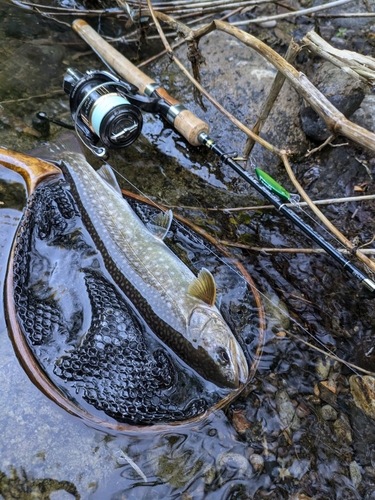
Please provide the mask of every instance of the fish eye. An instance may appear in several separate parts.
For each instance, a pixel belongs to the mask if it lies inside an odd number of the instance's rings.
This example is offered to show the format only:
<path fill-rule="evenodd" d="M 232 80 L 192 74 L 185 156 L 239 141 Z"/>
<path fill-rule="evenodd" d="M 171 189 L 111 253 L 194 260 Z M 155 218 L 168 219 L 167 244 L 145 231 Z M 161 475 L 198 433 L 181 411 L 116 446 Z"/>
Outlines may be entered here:
<path fill-rule="evenodd" d="M 229 355 L 228 354 L 225 349 L 220 349 L 216 352 L 218 353 L 219 362 L 224 365 L 228 364 L 230 361 Z"/>

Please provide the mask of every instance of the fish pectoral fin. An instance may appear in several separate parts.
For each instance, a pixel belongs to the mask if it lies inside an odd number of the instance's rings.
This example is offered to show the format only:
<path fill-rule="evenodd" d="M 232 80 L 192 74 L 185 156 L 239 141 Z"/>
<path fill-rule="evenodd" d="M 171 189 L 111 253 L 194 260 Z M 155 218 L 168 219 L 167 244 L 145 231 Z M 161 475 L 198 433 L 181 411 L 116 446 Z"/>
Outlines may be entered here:
<path fill-rule="evenodd" d="M 209 270 L 202 268 L 199 273 L 197 278 L 192 281 L 188 288 L 188 294 L 203 301 L 209 305 L 214 306 L 216 298 L 216 284 L 214 278 Z"/>
<path fill-rule="evenodd" d="M 170 228 L 173 218 L 173 214 L 171 210 L 164 212 L 160 212 L 153 218 L 151 222 L 147 223 L 147 227 L 152 234 L 159 239 L 163 240 L 167 234 Z"/>
<path fill-rule="evenodd" d="M 107 183 L 114 191 L 122 196 L 121 188 L 120 187 L 118 183 L 115 175 L 110 165 L 106 164 L 104 164 L 97 172 L 97 173 L 101 178 L 107 182 Z"/>

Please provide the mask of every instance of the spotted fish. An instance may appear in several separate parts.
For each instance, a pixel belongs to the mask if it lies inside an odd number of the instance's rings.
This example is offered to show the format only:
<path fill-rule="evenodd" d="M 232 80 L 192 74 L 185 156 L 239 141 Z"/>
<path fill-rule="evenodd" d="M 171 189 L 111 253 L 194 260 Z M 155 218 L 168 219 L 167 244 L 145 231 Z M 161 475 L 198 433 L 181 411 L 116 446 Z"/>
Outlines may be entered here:
<path fill-rule="evenodd" d="M 32 379 L 40 380 L 41 374 L 45 373 L 57 388 L 68 397 L 60 401 L 66 410 L 71 401 L 74 409 L 88 409 L 89 419 L 93 414 L 93 408 L 119 422 L 134 425 L 143 425 L 184 421 L 202 414 L 216 399 L 216 395 L 206 394 L 202 386 L 193 392 L 182 388 L 191 382 L 190 373 L 183 372 L 162 345 L 150 336 L 140 319 L 124 296 L 110 280 L 90 239 L 83 231 L 80 214 L 66 182 L 62 179 L 39 185 L 30 197 L 16 237 L 13 264 L 13 304 L 24 336 L 33 356 L 28 358 L 22 355 L 29 368 L 37 360 L 31 371 Z M 53 399 L 58 393 L 50 387 L 46 392 Z M 22 350 L 22 340 L 15 342 L 18 351 Z M 102 422 L 107 424 L 112 421 L 103 416 Z"/>
<path fill-rule="evenodd" d="M 86 160 L 74 136 L 66 136 L 46 152 L 37 151 L 36 156 L 45 159 L 60 159 L 60 165 L 71 186 L 74 197 L 79 203 L 85 223 L 104 259 L 106 267 L 116 283 L 130 299 L 153 332 L 186 363 L 206 379 L 221 387 L 236 388 L 248 378 L 248 365 L 244 353 L 215 304 L 216 290 L 214 278 L 207 269 L 201 269 L 197 277 L 166 245 L 163 241 L 171 222 L 172 212 L 162 214 L 147 226 L 143 223 L 124 199 L 111 169 L 107 164 L 97 173 Z"/>

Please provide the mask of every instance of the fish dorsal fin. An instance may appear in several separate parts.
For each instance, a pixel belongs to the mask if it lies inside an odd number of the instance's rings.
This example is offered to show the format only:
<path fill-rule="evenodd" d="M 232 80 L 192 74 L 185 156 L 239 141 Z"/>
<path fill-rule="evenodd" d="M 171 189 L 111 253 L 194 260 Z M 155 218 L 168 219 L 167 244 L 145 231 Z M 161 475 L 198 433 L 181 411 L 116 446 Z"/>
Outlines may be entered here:
<path fill-rule="evenodd" d="M 203 301 L 209 305 L 214 306 L 216 298 L 216 284 L 214 278 L 209 270 L 202 268 L 199 273 L 197 278 L 192 281 L 188 288 L 188 294 Z"/>
<path fill-rule="evenodd" d="M 171 210 L 164 212 L 160 212 L 153 218 L 151 222 L 147 223 L 147 227 L 152 234 L 156 237 L 162 240 L 167 234 L 170 228 L 173 218 L 173 214 Z"/>
<path fill-rule="evenodd" d="M 97 172 L 97 173 L 102 179 L 106 181 L 109 186 L 116 192 L 122 196 L 121 188 L 120 187 L 118 183 L 114 173 L 113 170 L 110 165 L 106 164 L 104 164 Z"/>

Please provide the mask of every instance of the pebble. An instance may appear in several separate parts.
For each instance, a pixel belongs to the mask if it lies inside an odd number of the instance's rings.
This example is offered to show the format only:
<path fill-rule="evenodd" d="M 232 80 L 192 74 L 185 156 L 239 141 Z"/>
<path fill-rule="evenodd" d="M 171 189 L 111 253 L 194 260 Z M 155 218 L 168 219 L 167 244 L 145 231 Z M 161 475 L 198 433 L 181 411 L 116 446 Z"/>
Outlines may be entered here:
<path fill-rule="evenodd" d="M 371 418 L 375 419 L 375 378 L 371 376 L 362 376 L 352 375 L 349 380 L 351 393 L 352 394 L 355 405 L 363 411 Z"/>
<path fill-rule="evenodd" d="M 296 413 L 296 409 L 292 403 L 286 390 L 282 389 L 277 392 L 275 398 L 276 404 L 280 419 L 282 423 L 285 428 L 296 429 L 300 426 L 300 420 Z"/>
<path fill-rule="evenodd" d="M 249 460 L 255 472 L 256 473 L 260 473 L 263 471 L 264 465 L 264 459 L 261 455 L 254 453 L 249 457 Z"/>
<path fill-rule="evenodd" d="M 297 407 L 296 409 L 296 413 L 299 418 L 303 418 L 307 417 L 310 413 L 310 410 L 306 404 L 302 401 Z"/>
<path fill-rule="evenodd" d="M 269 20 L 271 21 L 266 21 L 258 23 L 256 24 L 262 28 L 274 28 L 277 24 L 276 20 Z"/>
<path fill-rule="evenodd" d="M 322 418 L 327 421 L 333 420 L 331 421 L 333 421 L 337 419 L 338 415 L 337 411 L 331 406 L 329 404 L 325 404 L 321 409 Z"/>
<path fill-rule="evenodd" d="M 234 412 L 233 410 L 232 422 L 233 426 L 238 433 L 238 434 L 243 435 L 246 433 L 247 429 L 249 429 L 251 425 L 249 421 L 246 418 L 246 411 L 244 410 L 235 410 Z"/>
<path fill-rule="evenodd" d="M 327 381 L 322 381 L 324 382 L 319 382 L 317 385 L 318 393 L 315 392 L 315 387 L 314 390 L 314 394 L 319 396 L 323 401 L 331 405 L 331 406 L 335 406 L 337 401 L 336 387 Z"/>
<path fill-rule="evenodd" d="M 268 326 L 273 332 L 280 331 L 284 331 L 289 329 L 290 325 L 289 312 L 285 302 L 280 299 L 275 295 L 270 293 L 265 293 L 268 300 L 265 303 L 265 308 L 267 315 Z"/>
<path fill-rule="evenodd" d="M 350 445 L 352 444 L 352 435 L 351 428 L 349 422 L 347 418 L 344 414 L 341 414 L 339 418 L 333 423 L 333 429 L 336 436 L 339 442 L 343 444 Z"/>
<path fill-rule="evenodd" d="M 358 464 L 356 461 L 352 461 L 349 466 L 350 476 L 352 481 L 355 488 L 359 488 L 358 487 L 362 480 L 362 475 Z"/>
<path fill-rule="evenodd" d="M 237 469 L 240 474 L 244 474 L 249 468 L 249 463 L 247 459 L 242 455 L 238 453 L 228 452 L 230 453 L 223 453 L 218 456 L 217 461 L 217 465 L 219 469 L 226 467 L 231 467 Z"/>
<path fill-rule="evenodd" d="M 324 358 L 319 357 L 317 360 L 315 368 L 316 373 L 320 380 L 327 380 L 330 371 L 331 363 L 329 358 Z"/>

